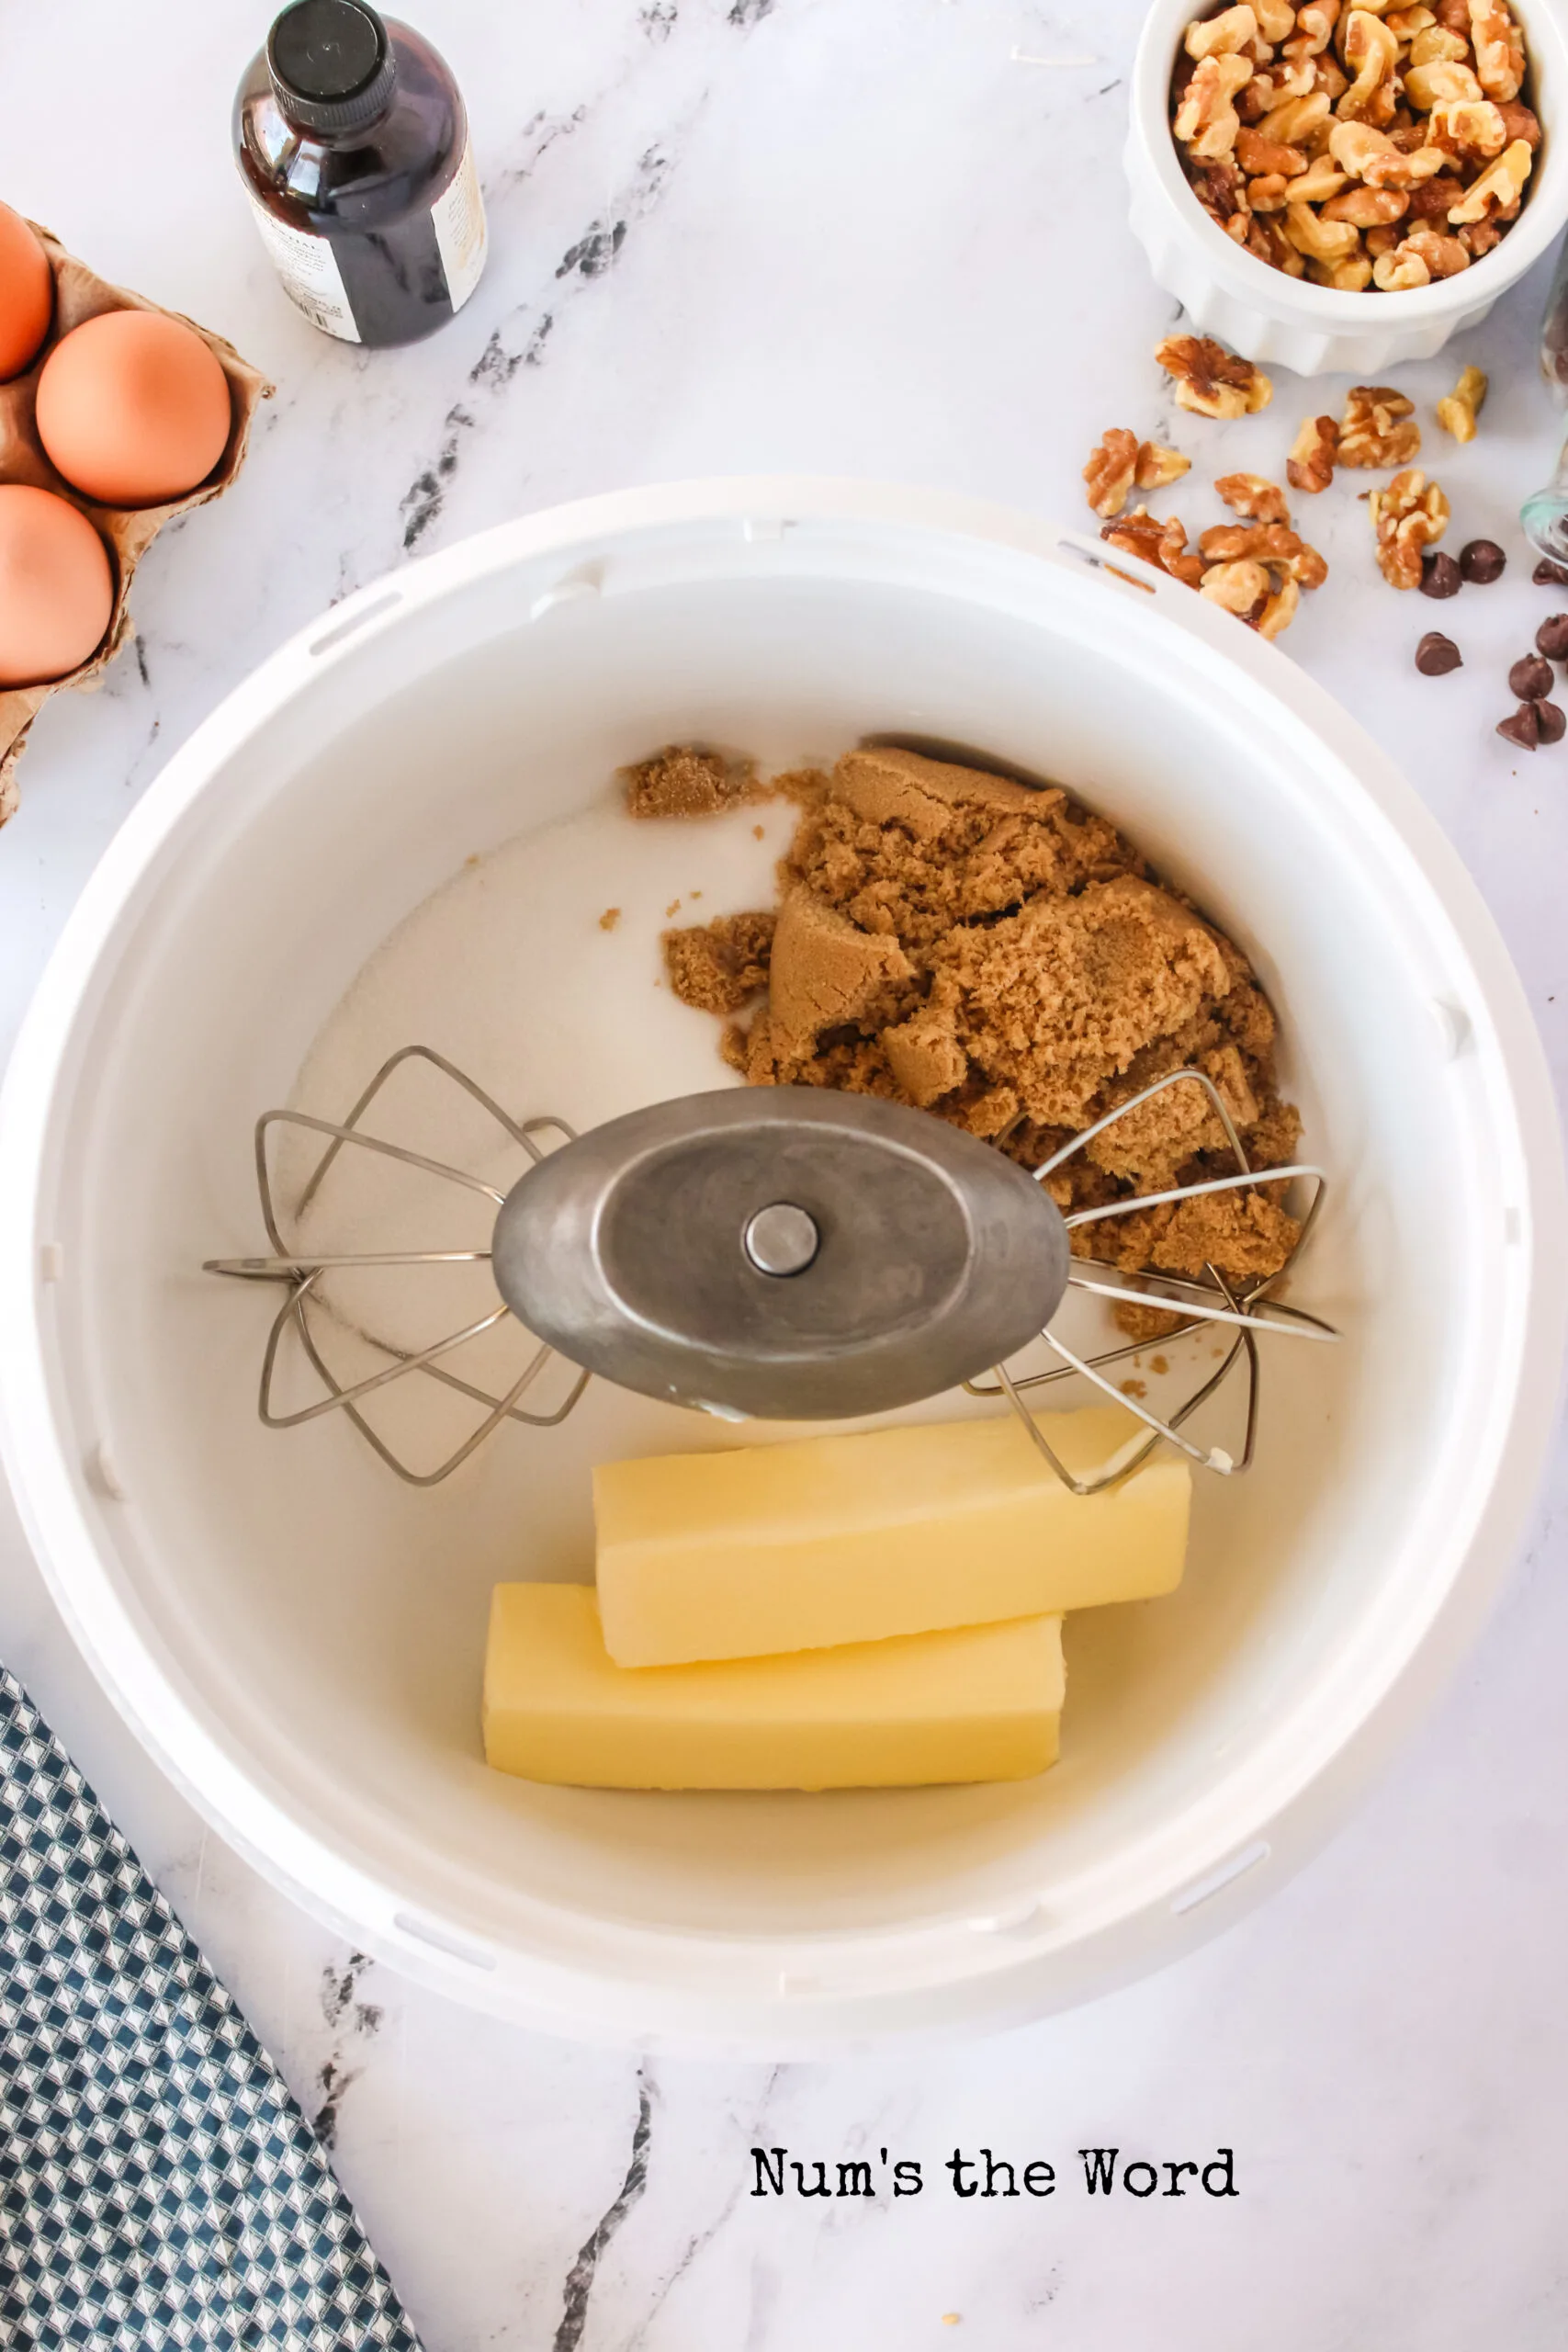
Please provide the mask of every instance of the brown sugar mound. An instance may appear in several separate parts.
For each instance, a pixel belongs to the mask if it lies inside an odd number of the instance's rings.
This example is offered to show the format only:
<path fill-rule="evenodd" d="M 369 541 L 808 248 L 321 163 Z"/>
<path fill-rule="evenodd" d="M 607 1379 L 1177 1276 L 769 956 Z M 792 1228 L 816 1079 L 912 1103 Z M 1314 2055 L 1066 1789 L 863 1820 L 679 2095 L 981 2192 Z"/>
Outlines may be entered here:
<path fill-rule="evenodd" d="M 724 1055 L 753 1084 L 805 1084 L 860 1091 L 928 1109 L 1038 1168 L 1076 1135 L 1160 1079 L 1190 1069 L 1211 1081 L 1256 1169 L 1285 1164 L 1295 1152 L 1300 1119 L 1276 1091 L 1273 1013 L 1235 945 L 1153 876 L 1138 851 L 1111 825 L 1055 787 L 1037 787 L 894 748 L 851 752 L 805 808 L 781 874 L 783 895 L 766 958 L 767 999 L 747 1023 L 731 1023 Z M 1106 1219 L 1075 1233 L 1074 1249 L 1122 1268 L 1201 1276 L 1208 1265 L 1239 1283 L 1277 1272 L 1300 1232 L 1270 1187 L 1258 1186 Z M 1176 1083 L 1117 1124 L 1045 1181 L 1063 1211 L 1107 1204 L 1235 1172 L 1235 1161 L 1208 1088 Z M 676 995 L 709 1012 L 735 1012 L 746 1001 L 713 974 L 739 953 L 740 925 L 769 922 L 765 914 L 667 935 L 666 957 Z"/>

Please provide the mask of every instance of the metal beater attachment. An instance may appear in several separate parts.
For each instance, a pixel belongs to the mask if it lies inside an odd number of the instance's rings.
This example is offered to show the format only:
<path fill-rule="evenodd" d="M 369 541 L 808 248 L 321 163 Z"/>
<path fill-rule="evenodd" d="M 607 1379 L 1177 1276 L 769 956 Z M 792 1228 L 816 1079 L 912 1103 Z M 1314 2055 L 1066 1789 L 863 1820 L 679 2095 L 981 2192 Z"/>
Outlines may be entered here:
<path fill-rule="evenodd" d="M 1106 1116 L 1031 1175 L 993 1148 L 921 1111 L 811 1088 L 731 1089 L 667 1102 L 611 1121 L 580 1138 L 558 1118 L 514 1121 L 475 1082 L 431 1048 L 408 1046 L 382 1066 L 341 1125 L 292 1111 L 270 1111 L 256 1124 L 254 1158 L 271 1257 L 207 1261 L 207 1271 L 288 1286 L 265 1351 L 258 1408 L 267 1427 L 290 1427 L 341 1408 L 400 1477 L 428 1487 L 449 1476 L 504 1419 L 548 1427 L 565 1419 L 594 1372 L 626 1388 L 732 1419 L 832 1419 L 875 1414 L 964 1385 L 973 1395 L 1006 1397 L 1054 1473 L 1077 1494 L 1094 1493 L 1125 1476 L 1164 1437 L 1200 1465 L 1228 1475 L 1251 1462 L 1258 1417 L 1259 1332 L 1325 1341 L 1338 1336 L 1326 1323 L 1270 1296 L 1298 1259 L 1324 1202 L 1323 1172 L 1303 1165 L 1266 1170 L 1269 1182 L 1305 1180 L 1314 1187 L 1292 1258 L 1274 1276 L 1233 1289 L 1211 1267 L 1207 1283 L 1134 1274 L 1072 1255 L 1071 1230 L 1139 1210 L 1257 1182 L 1219 1091 L 1203 1072 L 1174 1071 Z M 268 1155 L 272 1130 L 290 1126 L 328 1139 L 292 1214 L 296 1231 L 344 1148 L 373 1153 L 489 1198 L 496 1209 L 491 1249 L 322 1254 L 284 1238 Z M 1203 1087 L 1237 1164 L 1235 1175 L 1062 1216 L 1043 1181 L 1120 1119 L 1179 1083 Z M 338 1270 L 487 1262 L 498 1295 L 494 1307 L 429 1346 L 411 1350 L 359 1333 L 385 1360 L 376 1371 L 344 1384 L 323 1349 L 321 1281 Z M 1235 1332 L 1220 1366 L 1166 1420 L 1104 1375 L 1145 1341 L 1078 1357 L 1049 1327 L 1069 1288 L 1177 1314 L 1172 1340 L 1212 1322 Z M 532 1163 L 510 1190 L 363 1130 L 359 1124 L 395 1070 L 412 1059 L 429 1064 L 480 1107 Z M 1077 1374 L 1105 1392 L 1147 1428 L 1089 1480 L 1074 1476 L 1049 1446 L 1025 1400 L 1026 1391 Z M 370 1396 L 413 1373 L 439 1381 L 483 1408 L 479 1424 L 434 1471 L 411 1468 L 359 1409 Z M 459 1376 L 447 1359 L 511 1316 L 540 1344 L 502 1395 Z M 1245 1437 L 1239 1458 L 1184 1437 L 1183 1426 L 1241 1363 L 1247 1374 Z M 291 1330 L 326 1392 L 301 1410 L 274 1409 L 278 1351 Z M 522 1401 L 558 1355 L 575 1375 L 552 1411 L 529 1410 Z M 1050 1370 L 1013 1374 L 1008 1362 L 1039 1340 L 1057 1360 Z"/>

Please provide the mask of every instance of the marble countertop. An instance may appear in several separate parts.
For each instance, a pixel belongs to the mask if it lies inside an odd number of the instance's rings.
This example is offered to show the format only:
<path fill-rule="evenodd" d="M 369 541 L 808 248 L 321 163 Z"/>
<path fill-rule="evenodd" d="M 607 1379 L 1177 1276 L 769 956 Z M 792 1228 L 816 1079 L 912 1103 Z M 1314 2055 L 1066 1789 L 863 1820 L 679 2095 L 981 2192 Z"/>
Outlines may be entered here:
<path fill-rule="evenodd" d="M 1564 1450 L 1509 1594 L 1444 1704 L 1333 1845 L 1262 1911 L 1168 1972 L 1086 2010 L 988 2042 L 819 2066 L 678 2063 L 568 2045 L 468 2015 L 358 1959 L 256 1877 L 162 1781 L 77 1658 L 0 1498 L 0 1654 L 18 1672 L 254 2021 L 321 2132 L 430 2351 L 856 2352 L 868 2344 L 1168 2352 L 1549 2351 L 1568 2328 L 1559 2122 L 1568 2093 L 1568 1746 Z M 288 308 L 255 237 L 226 151 L 229 97 L 269 13 L 259 6 L 67 0 L 0 11 L 0 81 L 10 94 L 0 196 L 51 225 L 99 270 L 224 333 L 278 383 L 235 492 L 163 536 L 136 578 L 136 639 L 96 695 L 52 701 L 21 766 L 22 810 L 0 840 L 0 1051 L 85 874 L 160 761 L 269 649 L 344 592 L 495 520 L 595 490 L 701 474 L 795 469 L 940 483 L 1087 525 L 1077 469 L 1105 425 L 1169 433 L 1202 469 L 1277 471 L 1309 394 L 1284 376 L 1269 415 L 1224 428 L 1174 412 L 1150 354 L 1174 318 L 1126 231 L 1119 148 L 1139 0 L 422 0 L 419 17 L 468 95 L 493 245 L 485 280 L 454 325 L 417 350 L 372 356 L 320 338 Z M 1532 372 L 1540 271 L 1446 356 L 1398 373 L 1425 413 L 1470 358 L 1494 376 L 1481 438 L 1465 451 L 1427 434 L 1461 538 L 1493 535 L 1512 551 L 1505 580 L 1445 606 L 1393 598 L 1371 564 L 1365 511 L 1343 497 L 1308 526 L 1335 570 L 1286 642 L 1403 763 L 1462 853 L 1505 931 L 1559 1073 L 1568 1062 L 1562 876 L 1568 865 L 1568 746 L 1529 757 L 1497 741 L 1507 669 L 1554 601 L 1535 587 L 1512 518 L 1552 458 L 1556 424 Z M 753 2199 L 751 2145 L 835 2162 L 891 2143 L 936 2171 L 955 2147 L 1073 2168 L 1085 2143 L 1170 2162 L 1234 2148 L 1237 2197 L 1097 2200 L 1077 2190 L 1044 2201 Z M 1462 642 L 1466 668 L 1439 682 L 1415 673 L 1415 639 L 1437 625 Z"/>

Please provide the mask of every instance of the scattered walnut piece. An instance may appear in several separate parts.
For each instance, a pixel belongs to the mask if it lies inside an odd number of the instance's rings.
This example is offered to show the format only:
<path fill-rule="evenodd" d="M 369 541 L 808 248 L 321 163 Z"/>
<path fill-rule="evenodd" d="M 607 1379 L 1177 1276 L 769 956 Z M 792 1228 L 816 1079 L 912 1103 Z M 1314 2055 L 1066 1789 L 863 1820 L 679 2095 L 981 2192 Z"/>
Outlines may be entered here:
<path fill-rule="evenodd" d="M 1370 514 L 1376 539 L 1378 566 L 1391 585 L 1403 591 L 1420 586 L 1423 552 L 1442 537 L 1450 518 L 1449 502 L 1438 484 L 1416 468 L 1399 472 L 1390 484 L 1369 493 Z"/>
<path fill-rule="evenodd" d="M 1460 202 L 1450 209 L 1450 223 L 1461 226 L 1491 219 L 1509 219 L 1517 209 L 1533 165 L 1533 153 L 1523 139 L 1515 141 L 1469 186 Z"/>
<path fill-rule="evenodd" d="M 1236 101 L 1237 110 L 1245 121 L 1256 124 L 1282 105 L 1293 99 L 1313 95 L 1316 82 L 1312 62 L 1279 59 L 1256 73 Z"/>
<path fill-rule="evenodd" d="M 1168 486 L 1189 472 L 1191 462 L 1173 447 L 1153 441 L 1139 441 L 1135 435 L 1119 427 L 1106 432 L 1083 469 L 1089 504 L 1105 520 L 1120 514 L 1134 486 L 1145 492 Z"/>
<path fill-rule="evenodd" d="M 1487 96 L 1497 102 L 1517 99 L 1525 75 L 1525 54 L 1522 35 L 1503 0 L 1470 0 L 1469 12 L 1471 36 L 1474 52 L 1476 75 Z"/>
<path fill-rule="evenodd" d="M 1404 189 L 1438 175 L 1450 158 L 1443 149 L 1434 144 L 1407 151 L 1381 130 L 1360 122 L 1337 122 L 1330 135 L 1330 154 L 1342 170 L 1376 189 Z"/>
<path fill-rule="evenodd" d="M 1213 526 L 1199 535 L 1199 558 L 1203 567 L 1201 592 L 1270 639 L 1280 636 L 1296 616 L 1302 589 L 1316 589 L 1327 576 L 1327 565 L 1319 552 L 1303 542 L 1284 519 L 1284 498 L 1278 487 L 1256 476 L 1226 477 L 1215 487 L 1245 514 L 1251 505 L 1266 509 L 1273 520 L 1247 518 L 1236 524 Z"/>
<path fill-rule="evenodd" d="M 1202 574 L 1200 594 L 1238 616 L 1247 617 L 1267 605 L 1271 585 L 1269 573 L 1259 562 L 1245 558 L 1212 564 Z"/>
<path fill-rule="evenodd" d="M 1274 175 L 1288 180 L 1305 173 L 1308 160 L 1303 149 L 1268 139 L 1255 127 L 1244 126 L 1238 133 L 1235 144 L 1235 161 L 1240 169 L 1249 175 Z"/>
<path fill-rule="evenodd" d="M 1312 261 L 1332 267 L 1349 260 L 1359 249 L 1359 231 L 1350 223 L 1325 219 L 1322 211 L 1304 202 L 1292 201 L 1286 207 L 1285 235 L 1293 245 Z"/>
<path fill-rule="evenodd" d="M 1323 219 L 1331 221 L 1348 221 L 1361 230 L 1395 224 L 1404 218 L 1409 207 L 1409 198 L 1395 188 L 1354 187 L 1325 204 L 1323 209 Z"/>
<path fill-rule="evenodd" d="M 1504 102 L 1498 108 L 1507 142 L 1520 139 L 1534 151 L 1540 148 L 1542 133 L 1539 119 L 1530 107 L 1518 101 Z"/>
<path fill-rule="evenodd" d="M 1494 220 L 1463 226 L 1458 232 L 1460 241 L 1471 254 L 1472 260 L 1481 258 L 1500 242 L 1504 233 L 1504 225 Z"/>
<path fill-rule="evenodd" d="M 1483 163 L 1499 155 L 1509 141 L 1504 112 L 1489 100 L 1457 99 L 1434 107 L 1430 113 L 1428 135 L 1434 148 L 1459 164 Z"/>
<path fill-rule="evenodd" d="M 1146 509 L 1140 506 L 1128 515 L 1102 526 L 1101 539 L 1124 553 L 1136 556 L 1190 585 L 1198 586 L 1203 567 L 1201 558 L 1187 552 L 1187 532 L 1179 518 L 1159 520 L 1149 515 Z"/>
<path fill-rule="evenodd" d="M 1233 161 L 1218 161 L 1194 167 L 1190 181 L 1200 202 L 1219 228 L 1239 243 L 1247 233 L 1250 198 L 1245 175 Z"/>
<path fill-rule="evenodd" d="M 1298 278 L 1304 275 L 1304 259 L 1286 240 L 1277 220 L 1267 217 L 1255 217 L 1250 226 L 1247 242 L 1247 250 L 1286 274 Z"/>
<path fill-rule="evenodd" d="M 1266 138 L 1303 149 L 1311 158 L 1319 152 L 1320 141 L 1326 134 L 1331 101 L 1326 92 L 1314 89 L 1304 96 L 1289 97 L 1259 118 L 1257 127 Z"/>
<path fill-rule="evenodd" d="M 1134 478 L 1136 487 L 1144 492 L 1168 487 L 1184 476 L 1190 469 L 1190 460 L 1172 447 L 1151 441 L 1144 441 L 1138 447 Z"/>
<path fill-rule="evenodd" d="M 1485 96 L 1477 78 L 1468 65 L 1446 61 L 1410 68 L 1404 76 L 1404 91 L 1408 103 L 1420 112 L 1430 112 L 1434 107 L 1460 100 L 1479 101 Z"/>
<path fill-rule="evenodd" d="M 1317 57 L 1326 50 L 1339 18 L 1341 0 L 1308 0 L 1306 5 L 1296 9 L 1296 33 L 1285 40 L 1283 47 L 1286 57 L 1305 59 Z"/>
<path fill-rule="evenodd" d="M 1411 40 L 1406 59 L 1407 65 L 1416 66 L 1446 62 L 1463 62 L 1471 54 L 1463 36 L 1433 23 L 1431 27 L 1423 28 Z"/>
<path fill-rule="evenodd" d="M 1434 223 L 1410 232 L 1395 250 L 1395 257 L 1405 255 L 1417 257 L 1427 268 L 1430 281 L 1437 282 L 1470 266 L 1471 255 L 1458 237 L 1443 233 Z"/>
<path fill-rule="evenodd" d="M 1213 488 L 1222 502 L 1235 513 L 1251 521 L 1266 524 L 1289 524 L 1289 514 L 1284 492 L 1276 484 L 1255 473 L 1236 472 L 1217 479 Z"/>
<path fill-rule="evenodd" d="M 1236 53 L 1248 49 L 1258 37 L 1259 27 L 1253 6 L 1242 0 L 1242 5 L 1229 6 L 1214 17 L 1189 24 L 1183 43 L 1189 56 L 1199 61 L 1214 56 Z"/>
<path fill-rule="evenodd" d="M 1286 525 L 1253 523 L 1213 526 L 1200 534 L 1199 549 L 1205 562 L 1214 564 L 1252 559 L 1289 576 L 1307 590 L 1318 588 L 1327 577 L 1327 561 Z"/>
<path fill-rule="evenodd" d="M 1082 469 L 1089 507 L 1104 520 L 1121 514 L 1134 482 L 1140 445 L 1136 435 L 1123 428 L 1108 428 Z"/>
<path fill-rule="evenodd" d="M 1300 602 L 1300 588 L 1296 581 L 1287 576 L 1280 579 L 1254 624 L 1259 634 L 1271 640 L 1283 633 L 1294 619 Z"/>
<path fill-rule="evenodd" d="M 1348 176 L 1334 165 L 1330 157 L 1325 155 L 1312 164 L 1308 171 L 1297 179 L 1286 184 L 1287 203 L 1320 203 L 1333 198 L 1348 186 Z"/>
<path fill-rule="evenodd" d="M 1450 208 L 1462 195 L 1462 182 L 1447 173 L 1418 184 L 1409 191 L 1407 217 L 1415 220 L 1445 220 Z"/>
<path fill-rule="evenodd" d="M 1233 54 L 1207 56 L 1199 63 L 1182 98 L 1175 119 L 1176 136 L 1200 162 L 1220 160 L 1232 154 L 1241 124 L 1234 101 L 1237 92 L 1252 78 L 1253 63 L 1248 58 Z"/>
<path fill-rule="evenodd" d="M 1156 347 L 1156 359 L 1176 380 L 1176 403 L 1192 413 L 1216 418 L 1234 418 L 1263 409 L 1272 398 L 1272 380 L 1251 362 L 1233 356 L 1211 337 L 1168 336 Z"/>
<path fill-rule="evenodd" d="M 1373 283 L 1382 291 L 1413 290 L 1431 283 L 1431 273 L 1424 257 L 1407 245 L 1403 243 L 1377 255 L 1372 265 Z"/>
<path fill-rule="evenodd" d="M 1331 107 L 1337 107 L 1349 86 L 1348 80 L 1331 53 L 1325 51 L 1314 62 L 1314 89 L 1326 96 Z"/>
<path fill-rule="evenodd" d="M 1405 466 L 1420 452 L 1420 429 L 1414 413 L 1414 404 L 1407 397 L 1390 387 L 1357 386 L 1349 391 L 1338 432 L 1337 463 L 1350 468 L 1378 469 Z"/>
<path fill-rule="evenodd" d="M 1485 400 L 1489 386 L 1487 375 L 1474 367 L 1466 367 L 1452 393 L 1438 402 L 1436 412 L 1438 424 L 1459 442 L 1467 443 L 1476 437 L 1479 413 Z"/>
<path fill-rule="evenodd" d="M 1287 461 L 1286 471 L 1288 484 L 1301 492 L 1315 494 L 1329 487 L 1337 459 L 1338 425 L 1330 415 L 1305 418 L 1301 425 Z"/>
<path fill-rule="evenodd" d="M 1342 62 L 1354 80 L 1338 101 L 1337 111 L 1342 120 L 1365 120 L 1378 128 L 1385 128 L 1393 121 L 1399 95 L 1397 39 L 1381 18 L 1363 7 L 1350 10 L 1341 49 Z"/>
<path fill-rule="evenodd" d="M 599 917 L 599 926 L 603 931 L 609 932 L 614 930 L 621 920 L 622 910 L 619 907 L 609 907 Z"/>

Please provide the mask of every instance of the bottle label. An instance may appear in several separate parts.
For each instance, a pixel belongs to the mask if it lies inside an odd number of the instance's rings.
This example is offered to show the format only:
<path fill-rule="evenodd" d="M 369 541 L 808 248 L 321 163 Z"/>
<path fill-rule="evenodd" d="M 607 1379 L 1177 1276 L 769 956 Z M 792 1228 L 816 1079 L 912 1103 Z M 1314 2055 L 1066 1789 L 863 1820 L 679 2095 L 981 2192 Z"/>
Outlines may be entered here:
<path fill-rule="evenodd" d="M 433 225 L 454 313 L 464 306 L 479 282 L 487 254 L 487 226 L 471 143 L 467 143 L 455 176 L 432 209 Z"/>
<path fill-rule="evenodd" d="M 251 201 L 257 226 L 288 295 L 315 327 L 351 344 L 362 341 L 331 240 L 323 235 L 282 223 L 252 196 Z"/>

